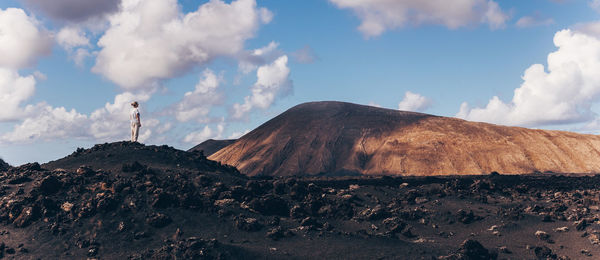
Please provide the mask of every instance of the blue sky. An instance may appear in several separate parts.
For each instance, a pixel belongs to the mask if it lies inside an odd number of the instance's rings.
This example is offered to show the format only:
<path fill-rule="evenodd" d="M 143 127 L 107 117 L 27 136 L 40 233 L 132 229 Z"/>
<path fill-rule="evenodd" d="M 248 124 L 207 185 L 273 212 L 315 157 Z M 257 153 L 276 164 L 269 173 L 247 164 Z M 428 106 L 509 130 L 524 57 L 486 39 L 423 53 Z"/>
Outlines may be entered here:
<path fill-rule="evenodd" d="M 417 1 L 381 1 L 317 0 L 295 1 L 264 0 L 214 1 L 171 0 L 155 4 L 156 0 L 107 0 L 93 8 L 68 6 L 72 0 L 58 0 L 51 8 L 41 0 L 9 0 L 0 2 L 0 32 L 17 24 L 30 24 L 31 35 L 28 39 L 8 33 L 0 37 L 0 68 L 13 74 L 0 76 L 0 100 L 17 100 L 0 119 L 0 157 L 14 165 L 34 161 L 45 162 L 63 157 L 79 147 L 128 139 L 128 102 L 140 99 L 142 115 L 142 142 L 150 144 L 166 144 L 185 150 L 207 138 L 237 137 L 293 106 L 308 101 L 335 100 L 429 113 L 500 124 L 595 133 L 600 129 L 597 119 L 600 79 L 587 72 L 600 67 L 599 25 L 600 1 L 499 1 L 469 0 L 450 8 L 452 1 L 429 0 Z M 153 15 L 135 28 L 125 26 L 137 15 L 143 16 L 149 9 Z M 535 64 L 541 64 L 546 74 L 531 72 L 525 80 L 526 71 Z M 184 16 L 195 12 L 202 22 L 185 24 Z M 15 77 L 35 79 L 33 86 L 16 84 Z M 154 51 L 173 55 L 147 60 L 147 54 Z M 9 42 L 39 42 L 11 49 Z M 204 17 L 199 8 L 214 11 L 215 17 Z M 174 20 L 178 30 L 163 29 Z M 548 56 L 551 52 L 557 57 L 549 67 Z M 34 89 L 30 94 L 20 94 L 17 89 Z M 16 53 L 13 60 L 7 59 L 5 53 Z M 61 4 L 70 11 L 60 12 Z M 427 1 L 437 7 L 424 7 Z M 84 54 L 77 60 L 78 51 Z"/>

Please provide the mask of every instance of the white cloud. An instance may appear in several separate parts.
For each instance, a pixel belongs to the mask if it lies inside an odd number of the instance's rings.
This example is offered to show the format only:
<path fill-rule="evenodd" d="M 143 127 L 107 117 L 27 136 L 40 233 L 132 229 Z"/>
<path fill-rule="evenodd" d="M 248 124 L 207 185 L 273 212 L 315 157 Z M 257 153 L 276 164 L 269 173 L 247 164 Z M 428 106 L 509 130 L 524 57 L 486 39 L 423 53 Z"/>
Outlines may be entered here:
<path fill-rule="evenodd" d="M 90 46 L 90 40 L 86 35 L 84 31 L 77 27 L 68 26 L 61 29 L 56 36 L 56 40 L 63 48 L 68 49 L 72 49 L 76 47 L 85 46 Z"/>
<path fill-rule="evenodd" d="M 129 121 L 130 103 L 135 100 L 141 103 L 140 108 L 142 116 L 142 128 L 138 139 L 143 142 L 149 139 L 153 134 L 152 129 L 156 129 L 157 133 L 161 134 L 171 129 L 172 125 L 168 123 L 162 126 L 159 120 L 145 114 L 143 103 L 150 98 L 150 94 L 135 94 L 126 92 L 115 96 L 114 103 L 106 103 L 105 106 L 94 111 L 90 115 L 80 114 L 74 109 L 68 110 L 63 107 L 53 107 L 42 102 L 35 105 L 28 105 L 19 111 L 21 122 L 14 127 L 13 131 L 6 133 L 0 137 L 0 143 L 30 143 L 36 141 L 43 141 L 63 139 L 82 139 L 100 141 L 128 140 L 130 125 Z"/>
<path fill-rule="evenodd" d="M 410 111 L 423 111 L 430 107 L 432 102 L 431 101 L 431 100 L 419 94 L 408 91 L 406 91 L 404 99 L 400 102 L 399 103 L 398 108 L 399 110 Z"/>
<path fill-rule="evenodd" d="M 473 24 L 486 23 L 493 29 L 502 28 L 510 17 L 503 12 L 496 2 L 485 0 L 467 0 L 453 1 L 451 5 L 445 0 L 406 0 L 402 1 L 392 0 L 328 0 L 339 8 L 350 9 L 360 18 L 362 22 L 358 29 L 367 37 L 377 36 L 388 30 L 402 27 L 408 25 L 433 24 L 439 24 L 447 27 L 453 29 Z"/>
<path fill-rule="evenodd" d="M 74 109 L 68 111 L 63 107 L 54 108 L 48 105 L 41 103 L 35 106 L 31 105 L 26 108 L 28 116 L 23 122 L 15 126 L 13 131 L 2 135 L 0 139 L 2 142 L 15 143 L 29 143 L 37 140 L 74 139 L 85 137 L 88 135 L 89 123 L 87 116 L 76 112 Z"/>
<path fill-rule="evenodd" d="M 545 19 L 540 17 L 532 16 L 525 16 L 523 17 L 522 17 L 517 21 L 516 26 L 522 28 L 539 26 L 543 26 L 550 25 L 554 23 L 554 20 L 551 18 L 547 18 Z"/>
<path fill-rule="evenodd" d="M 238 69 L 240 71 L 244 74 L 247 74 L 255 70 L 260 66 L 270 63 L 282 55 L 283 55 L 283 51 L 278 49 L 279 43 L 271 41 L 267 46 L 249 51 L 243 52 L 240 56 L 239 60 Z"/>
<path fill-rule="evenodd" d="M 257 80 L 251 89 L 252 94 L 244 98 L 244 104 L 234 103 L 232 117 L 235 119 L 240 119 L 246 116 L 252 109 L 257 108 L 266 109 L 273 104 L 277 96 L 284 96 L 290 93 L 292 89 L 292 83 L 289 78 L 290 70 L 287 65 L 288 61 L 288 57 L 285 55 L 276 59 L 273 63 L 262 66 L 257 69 Z"/>
<path fill-rule="evenodd" d="M 220 56 L 236 56 L 243 48 L 244 42 L 253 36 L 261 23 L 270 21 L 272 15 L 268 10 L 256 7 L 256 0 L 237 0 L 228 4 L 219 0 L 213 0 L 199 6 L 198 11 L 182 14 L 176 0 L 123 0 L 121 10 L 110 17 L 110 27 L 97 43 L 100 48 L 93 71 L 103 75 L 125 89 L 139 89 L 154 81 L 173 77 L 186 71 L 191 67 L 205 64 Z"/>
<path fill-rule="evenodd" d="M 459 112 L 456 116 L 467 120 L 480 121 L 512 125 L 535 126 L 581 122 L 591 120 L 595 115 L 590 109 L 593 102 L 597 101 L 600 96 L 600 47 L 600 39 L 580 32 L 569 30 L 563 30 L 556 33 L 554 37 L 554 43 L 558 50 L 548 55 L 547 62 L 547 72 L 542 64 L 535 64 L 531 66 L 524 72 L 522 85 L 514 91 L 514 95 L 511 102 L 505 103 L 497 97 L 493 97 L 485 108 L 470 108 L 467 103 L 463 103 Z"/>
<path fill-rule="evenodd" d="M 85 59 L 92 56 L 90 52 L 87 48 L 91 47 L 90 40 L 87 36 L 84 30 L 79 27 L 73 26 L 67 26 L 62 28 L 56 36 L 56 42 L 66 50 L 70 57 L 78 66 L 82 66 Z"/>
<path fill-rule="evenodd" d="M 22 106 L 21 108 L 22 103 L 30 98 L 35 92 L 35 86 L 36 82 L 35 77 L 31 75 L 24 77 L 20 76 L 17 72 L 13 70 L 0 68 L 0 104 L 2 104 L 2 109 L 0 109 L 0 121 L 6 121 L 23 119 L 25 115 Z"/>
<path fill-rule="evenodd" d="M 223 101 L 223 96 L 218 90 L 219 84 L 222 80 L 221 76 L 215 75 L 213 71 L 207 69 L 203 72 L 203 76 L 195 87 L 194 91 L 186 92 L 182 100 L 173 106 L 172 111 L 175 115 L 176 119 L 181 122 L 186 122 L 192 120 L 200 122 L 205 122 L 208 120 L 208 116 L 213 106 L 221 104 Z"/>
<path fill-rule="evenodd" d="M 496 2 L 490 0 L 490 1 L 487 2 L 487 9 L 481 19 L 481 22 L 489 24 L 490 29 L 497 29 L 504 28 L 507 20 L 509 20 L 510 16 L 502 11 L 502 10 Z"/>
<path fill-rule="evenodd" d="M 150 136 L 151 132 L 151 128 L 155 127 L 159 124 L 158 120 L 148 117 L 145 112 L 145 108 L 143 103 L 149 100 L 151 96 L 151 93 L 141 93 L 135 94 L 130 92 L 127 92 L 116 95 L 113 103 L 106 103 L 104 107 L 93 111 L 90 116 L 91 121 L 90 130 L 90 135 L 99 140 L 128 139 L 129 133 L 129 116 L 131 109 L 130 103 L 137 100 L 140 104 L 140 110 L 142 127 L 140 130 L 140 140 L 142 141 Z"/>
<path fill-rule="evenodd" d="M 27 15 L 22 9 L 12 8 L 8 8 L 4 10 L 0 9 L 0 67 L 15 69 L 23 68 L 34 64 L 39 57 L 49 54 L 51 52 L 52 44 L 51 36 L 45 30 L 38 28 L 39 22 L 34 18 Z"/>
<path fill-rule="evenodd" d="M 202 130 L 190 133 L 191 134 L 186 135 L 183 141 L 187 143 L 193 143 L 195 144 L 203 142 L 209 139 L 219 139 L 221 138 L 224 131 L 224 126 L 223 124 L 219 124 L 214 130 L 207 125 Z"/>

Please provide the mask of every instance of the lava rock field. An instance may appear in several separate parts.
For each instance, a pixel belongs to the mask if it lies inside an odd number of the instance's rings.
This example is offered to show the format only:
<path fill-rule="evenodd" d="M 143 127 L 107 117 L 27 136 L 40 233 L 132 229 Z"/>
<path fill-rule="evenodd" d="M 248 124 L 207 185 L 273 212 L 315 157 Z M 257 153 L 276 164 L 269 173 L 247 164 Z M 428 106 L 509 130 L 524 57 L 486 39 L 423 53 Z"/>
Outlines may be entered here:
<path fill-rule="evenodd" d="M 63 159 L 43 165 L 35 163 L 14 167 L 7 166 L 0 174 L 0 256 L 9 259 L 327 259 L 594 259 L 600 256 L 600 176 L 566 176 L 549 174 L 509 175 L 492 174 L 477 176 L 409 177 L 374 176 L 368 177 L 246 177 L 233 168 L 207 159 L 201 152 L 184 152 L 165 146 L 148 146 L 126 142 L 120 142 L 81 149 Z"/>

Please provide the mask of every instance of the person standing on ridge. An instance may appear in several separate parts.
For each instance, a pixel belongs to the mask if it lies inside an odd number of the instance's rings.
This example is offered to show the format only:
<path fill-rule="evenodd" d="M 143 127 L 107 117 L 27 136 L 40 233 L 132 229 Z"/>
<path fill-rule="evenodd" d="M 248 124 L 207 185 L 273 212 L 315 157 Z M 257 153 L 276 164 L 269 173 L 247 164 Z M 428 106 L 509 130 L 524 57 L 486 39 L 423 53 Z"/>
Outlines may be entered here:
<path fill-rule="evenodd" d="M 140 126 L 141 128 L 140 114 L 138 108 L 139 105 L 137 101 L 135 101 L 131 103 L 132 109 L 130 114 L 131 132 L 131 142 L 137 142 L 139 131 Z"/>

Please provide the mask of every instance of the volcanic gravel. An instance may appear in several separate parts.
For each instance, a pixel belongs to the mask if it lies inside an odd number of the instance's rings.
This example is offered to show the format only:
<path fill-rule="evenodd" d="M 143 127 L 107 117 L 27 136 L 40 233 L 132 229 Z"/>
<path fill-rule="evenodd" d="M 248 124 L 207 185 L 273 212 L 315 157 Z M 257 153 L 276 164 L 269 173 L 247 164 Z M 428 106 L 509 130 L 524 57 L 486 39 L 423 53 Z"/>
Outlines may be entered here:
<path fill-rule="evenodd" d="M 594 259 L 600 255 L 600 191 L 600 176 L 569 177 L 548 174 L 464 176 L 436 177 L 288 177 L 284 178 L 243 176 L 234 168 L 207 160 L 202 153 L 181 151 L 165 146 L 146 146 L 126 141 L 81 149 L 63 159 L 44 165 L 33 163 L 7 169 L 0 173 L 0 257 L 20 259 L 373 259 Z"/>

